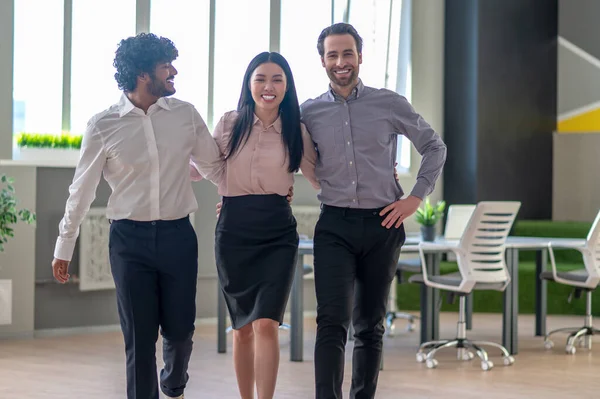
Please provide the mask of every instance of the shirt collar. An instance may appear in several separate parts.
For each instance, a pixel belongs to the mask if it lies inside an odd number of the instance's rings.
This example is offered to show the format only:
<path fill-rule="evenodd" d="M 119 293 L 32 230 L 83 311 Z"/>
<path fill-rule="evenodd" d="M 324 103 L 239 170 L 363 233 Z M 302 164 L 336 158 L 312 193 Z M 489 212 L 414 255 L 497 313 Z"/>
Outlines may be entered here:
<path fill-rule="evenodd" d="M 165 97 L 162 97 L 158 99 L 156 103 L 158 105 L 162 108 L 168 111 L 172 110 L 171 109 Z"/>
<path fill-rule="evenodd" d="M 265 127 L 257 116 L 254 114 L 253 126 L 254 125 L 259 124 L 264 127 L 262 128 L 268 129 L 269 127 L 273 127 L 276 132 L 280 134 L 281 134 L 282 128 L 282 124 L 280 115 L 271 125 Z"/>
<path fill-rule="evenodd" d="M 346 101 L 355 100 L 359 98 L 360 96 L 364 91 L 364 84 L 363 84 L 361 79 L 359 77 L 357 85 L 353 88 L 353 89 L 348 97 L 348 98 L 345 99 L 335 92 L 331 86 L 331 83 L 329 86 L 329 91 L 328 91 L 330 99 L 334 101 Z"/>
<path fill-rule="evenodd" d="M 126 115 L 130 112 L 134 110 L 136 107 L 131 102 L 128 98 L 124 92 L 121 96 L 119 103 L 119 116 L 122 117 Z"/>
<path fill-rule="evenodd" d="M 143 112 L 132 103 L 124 92 L 121 96 L 119 103 L 119 116 L 122 117 L 133 111 L 143 114 Z M 164 97 L 162 97 L 157 100 L 156 104 L 160 107 L 168 111 L 171 109 Z"/>

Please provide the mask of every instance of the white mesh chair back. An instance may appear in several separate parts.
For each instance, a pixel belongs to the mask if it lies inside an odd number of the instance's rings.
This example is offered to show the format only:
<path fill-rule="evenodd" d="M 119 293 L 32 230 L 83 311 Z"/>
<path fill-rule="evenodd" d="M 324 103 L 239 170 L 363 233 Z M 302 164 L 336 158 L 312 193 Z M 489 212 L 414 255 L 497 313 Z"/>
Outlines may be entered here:
<path fill-rule="evenodd" d="M 587 271 L 592 278 L 600 278 L 600 211 L 599 211 L 592 225 L 587 237 L 586 244 L 587 250 L 585 255 L 584 253 L 584 261 Z"/>
<path fill-rule="evenodd" d="M 459 245 L 461 249 L 457 260 L 463 279 L 470 283 L 508 283 L 510 279 L 505 260 L 505 243 L 520 207 L 521 203 L 513 201 L 486 201 L 478 203 L 468 223 Z"/>
<path fill-rule="evenodd" d="M 477 205 L 451 205 L 448 209 L 448 213 L 444 231 L 444 238 L 447 240 L 460 240 L 473 213 Z"/>

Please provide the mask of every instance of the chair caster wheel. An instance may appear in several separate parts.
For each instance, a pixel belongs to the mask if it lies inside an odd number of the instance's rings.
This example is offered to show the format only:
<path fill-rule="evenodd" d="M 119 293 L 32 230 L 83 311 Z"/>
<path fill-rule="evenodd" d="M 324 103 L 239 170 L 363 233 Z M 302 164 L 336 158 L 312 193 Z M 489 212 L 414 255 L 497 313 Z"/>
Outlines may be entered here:
<path fill-rule="evenodd" d="M 395 326 L 394 324 L 395 318 L 394 316 L 390 314 L 390 315 L 386 317 L 386 327 L 387 325 L 386 331 L 386 335 L 389 337 L 394 337 L 395 333 Z"/>
<path fill-rule="evenodd" d="M 488 371 L 492 369 L 494 365 L 492 364 L 494 363 L 488 360 L 489 361 L 482 361 L 481 363 L 481 367 L 483 371 Z"/>
<path fill-rule="evenodd" d="M 513 356 L 507 356 L 503 358 L 504 365 L 506 366 L 510 366 L 514 364 L 515 360 Z"/>
<path fill-rule="evenodd" d="M 415 328 L 413 323 L 409 323 L 407 326 L 407 332 L 413 332 Z"/>
<path fill-rule="evenodd" d="M 465 361 L 469 361 L 473 359 L 474 358 L 474 354 L 472 352 L 468 351 L 464 351 L 461 357 L 461 360 Z"/>
<path fill-rule="evenodd" d="M 426 361 L 426 365 L 429 369 L 433 369 L 437 367 L 438 365 L 438 361 L 435 359 L 429 359 L 427 360 Z"/>
<path fill-rule="evenodd" d="M 569 354 L 574 355 L 576 353 L 576 349 L 575 346 L 571 345 L 567 345 L 565 349 L 566 353 Z"/>
<path fill-rule="evenodd" d="M 418 352 L 416 355 L 416 361 L 419 363 L 424 363 L 426 360 L 426 354 L 423 352 Z"/>
<path fill-rule="evenodd" d="M 547 340 L 544 341 L 544 345 L 545 349 L 549 349 L 548 350 L 553 348 L 554 346 L 554 345 L 553 341 L 547 339 Z"/>

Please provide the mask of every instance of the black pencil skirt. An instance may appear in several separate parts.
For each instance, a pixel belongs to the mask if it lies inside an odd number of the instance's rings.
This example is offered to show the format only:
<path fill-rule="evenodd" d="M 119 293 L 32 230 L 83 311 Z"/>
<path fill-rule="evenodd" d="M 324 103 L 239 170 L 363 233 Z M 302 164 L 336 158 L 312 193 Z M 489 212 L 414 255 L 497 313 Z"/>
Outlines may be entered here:
<path fill-rule="evenodd" d="M 299 240 L 296 221 L 286 197 L 278 195 L 246 195 L 233 197 L 223 197 L 221 212 L 216 226 L 215 237 L 215 254 L 219 279 L 234 329 L 238 329 L 258 319 L 264 318 L 282 322 L 294 274 Z"/>

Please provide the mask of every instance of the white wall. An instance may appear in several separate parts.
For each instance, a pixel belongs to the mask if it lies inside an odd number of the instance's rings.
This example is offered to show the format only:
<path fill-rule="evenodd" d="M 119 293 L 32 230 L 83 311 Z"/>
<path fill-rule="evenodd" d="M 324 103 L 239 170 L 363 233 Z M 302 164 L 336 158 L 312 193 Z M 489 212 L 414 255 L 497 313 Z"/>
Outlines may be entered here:
<path fill-rule="evenodd" d="M 12 159 L 12 142 L 13 100 L 12 96 L 13 78 L 13 49 L 14 23 L 13 16 L 14 0 L 2 0 L 0 3 L 0 159 Z"/>

